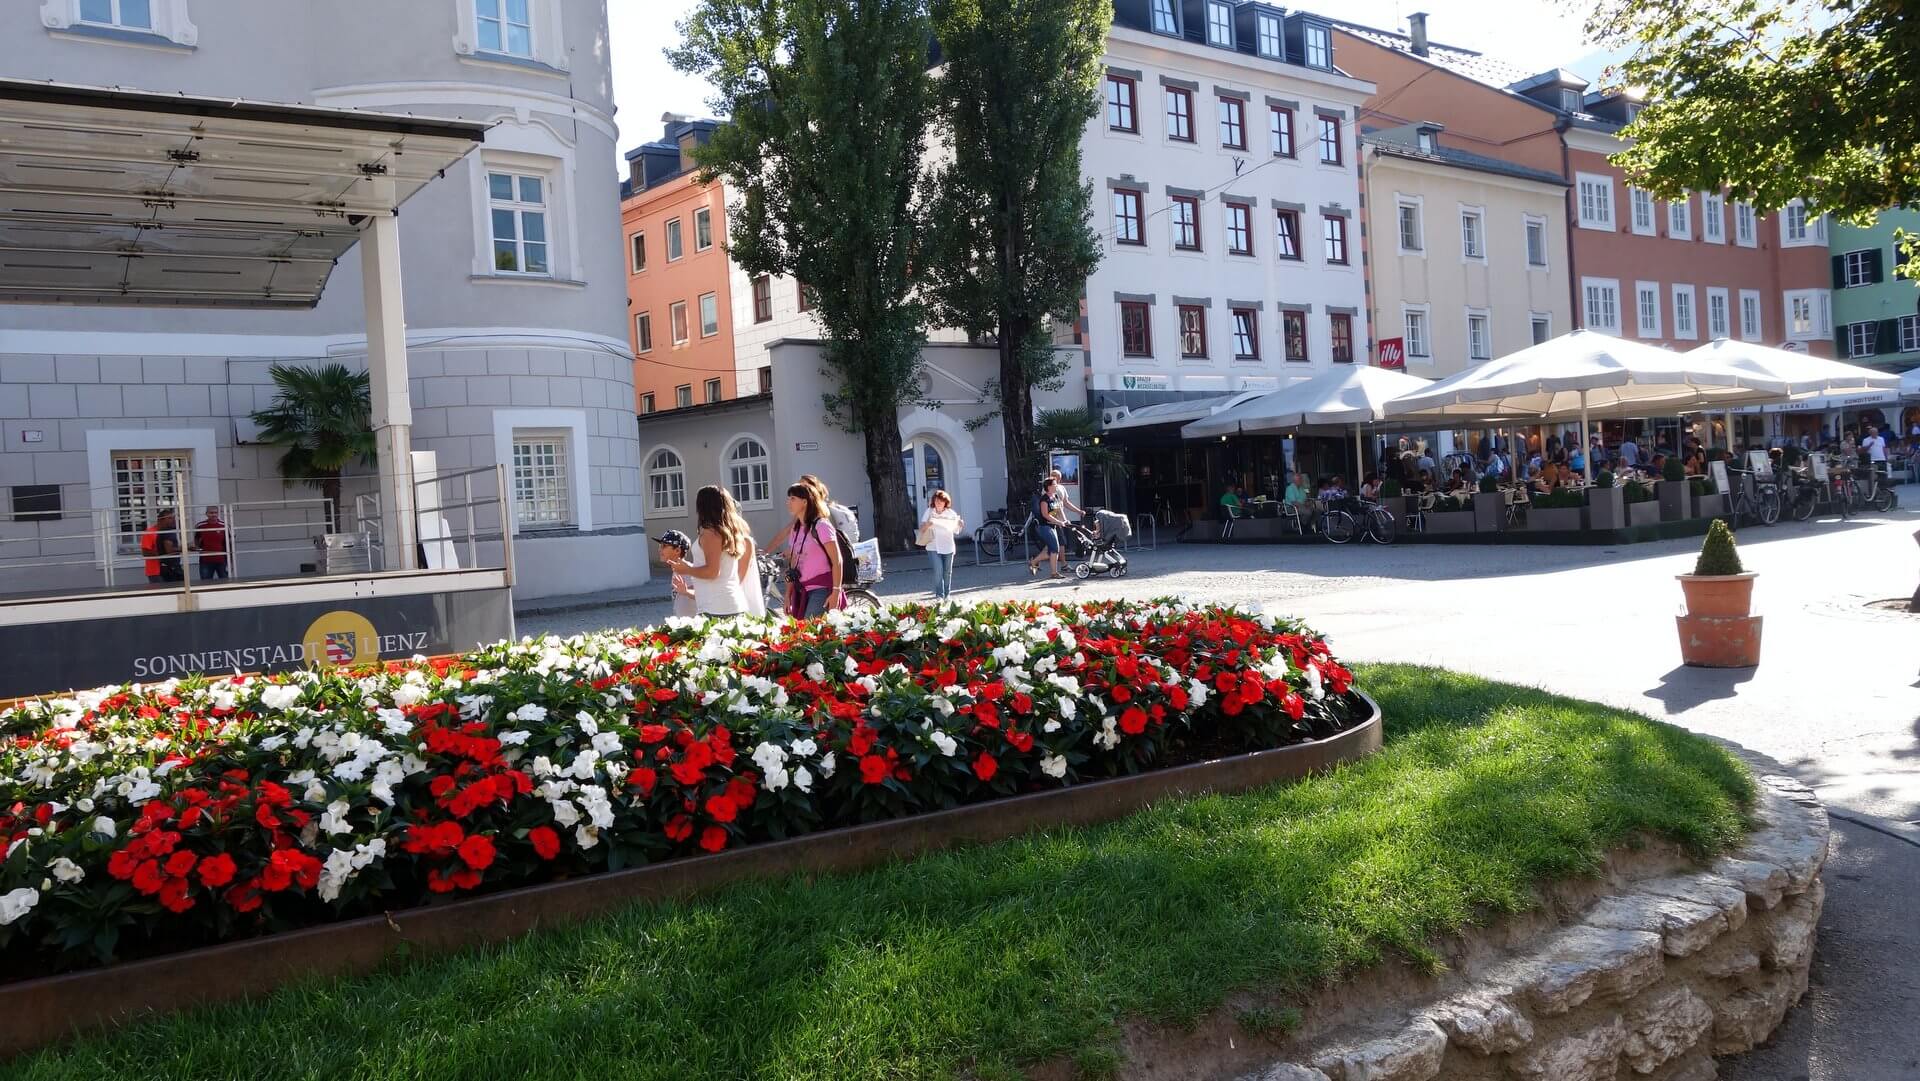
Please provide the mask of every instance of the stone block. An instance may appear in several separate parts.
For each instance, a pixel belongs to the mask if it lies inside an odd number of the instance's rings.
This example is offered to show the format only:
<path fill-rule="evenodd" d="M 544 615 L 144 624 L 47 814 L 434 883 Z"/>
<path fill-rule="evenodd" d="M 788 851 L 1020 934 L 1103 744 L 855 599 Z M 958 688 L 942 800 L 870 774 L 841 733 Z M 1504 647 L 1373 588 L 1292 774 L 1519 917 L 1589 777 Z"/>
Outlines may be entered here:
<path fill-rule="evenodd" d="M 123 408 L 125 416 L 131 418 L 154 418 L 167 416 L 167 388 L 163 386 L 154 386 L 131 384 L 122 387 Z"/>
<path fill-rule="evenodd" d="M 15 384 L 0 385 L 0 418 L 26 418 L 29 414 L 29 405 L 30 397 L 27 386 Z"/>
<path fill-rule="evenodd" d="M 209 389 L 206 385 L 180 384 L 166 387 L 168 404 L 167 415 L 175 417 L 210 417 L 212 413 Z"/>
<path fill-rule="evenodd" d="M 1581 1032 L 1542 1042 L 1510 1060 L 1510 1070 L 1524 1081 L 1612 1081 L 1616 1077 L 1619 1061 L 1627 1043 L 1627 1031 L 1616 1017 Z"/>
<path fill-rule="evenodd" d="M 1759 955 L 1753 949 L 1735 948 L 1709 956 L 1698 962 L 1694 970 L 1697 974 L 1713 979 L 1734 979 L 1747 976 L 1759 970 L 1761 963 Z"/>
<path fill-rule="evenodd" d="M 59 383 L 97 383 L 100 379 L 100 363 L 98 357 L 61 355 L 56 357 L 56 378 Z"/>
<path fill-rule="evenodd" d="M 52 383 L 57 382 L 57 365 L 55 356 L 42 354 L 5 354 L 4 361 L 0 363 L 0 369 L 7 382 L 15 384 Z"/>
<path fill-rule="evenodd" d="M 1772 913 L 1763 930 L 1761 946 L 1761 958 L 1770 969 L 1793 969 L 1807 964 L 1814 947 L 1819 913 L 1824 894 L 1824 885 L 1816 879 L 1813 888 L 1800 894 Z"/>
<path fill-rule="evenodd" d="M 1532 1006 L 1549 1015 L 1565 1013 L 1596 996 L 1622 998 L 1633 995 L 1659 979 L 1664 970 L 1662 937 L 1652 932 L 1577 926 L 1558 933 L 1538 955 L 1523 964 L 1521 983 Z"/>
<path fill-rule="evenodd" d="M 1638 884 L 1636 888 L 1639 892 L 1686 901 L 1700 906 L 1714 909 L 1724 913 L 1727 931 L 1737 930 L 1745 924 L 1747 915 L 1745 890 L 1729 880 L 1710 874 L 1691 874 L 1667 876 Z"/>
<path fill-rule="evenodd" d="M 1335 1048 L 1316 1056 L 1312 1065 L 1335 1081 L 1428 1081 L 1438 1075 L 1447 1045 L 1447 1035 L 1432 1021 L 1420 1018 L 1393 1034 L 1361 1043 Z"/>
<path fill-rule="evenodd" d="M 1263 1070 L 1244 1075 L 1241 1081 L 1331 1081 L 1327 1074 L 1320 1070 L 1295 1064 L 1284 1063 L 1268 1067 Z"/>
<path fill-rule="evenodd" d="M 512 385 L 507 377 L 473 377 L 467 381 L 468 402 L 473 405 L 507 406 L 512 404 Z"/>
<path fill-rule="evenodd" d="M 447 420 L 447 434 L 451 436 L 486 436 L 490 441 L 492 430 L 492 409 L 474 406 L 463 406 L 446 409 L 445 413 Z"/>
<path fill-rule="evenodd" d="M 598 378 L 598 374 L 594 362 L 593 354 L 576 350 L 568 350 L 565 354 L 565 362 L 568 375 L 588 379 Z"/>
<path fill-rule="evenodd" d="M 1583 918 L 1583 922 L 1598 927 L 1655 932 L 1662 936 L 1664 952 L 1669 956 L 1680 957 L 1688 956 L 1704 948 L 1728 930 L 1727 914 L 1721 909 L 1677 898 L 1645 893 L 1632 893 L 1606 898 L 1596 904 Z"/>
<path fill-rule="evenodd" d="M 557 407 L 578 407 L 583 405 L 582 388 L 581 379 L 559 376 L 546 379 L 549 398 L 551 405 Z"/>
<path fill-rule="evenodd" d="M 1737 992 L 1721 1003 L 1716 1010 L 1713 1053 L 1723 1055 L 1745 1052 L 1765 1041 L 1779 1024 L 1798 995 L 1794 974 L 1784 971 L 1771 973 L 1755 984 Z"/>
<path fill-rule="evenodd" d="M 490 350 L 486 352 L 487 372 L 492 375 L 507 376 L 529 374 L 529 369 L 527 350 Z"/>
<path fill-rule="evenodd" d="M 184 377 L 187 382 L 192 383 L 212 385 L 226 385 L 229 381 L 228 371 L 229 363 L 226 357 L 187 357 L 185 361 Z"/>
<path fill-rule="evenodd" d="M 1689 988 L 1677 987 L 1638 1005 L 1627 1019 L 1629 1033 L 1622 1053 L 1635 1073 L 1647 1074 L 1693 1049 L 1715 1024 L 1715 1016 L 1709 1004 Z"/>
<path fill-rule="evenodd" d="M 549 349 L 533 349 L 528 352 L 530 374 L 537 376 L 566 376 L 565 353 Z"/>
<path fill-rule="evenodd" d="M 424 393 L 420 399 L 425 408 L 444 408 L 456 406 L 464 406 L 468 404 L 466 380 L 458 378 L 437 378 L 424 380 Z"/>
<path fill-rule="evenodd" d="M 1790 882 L 1787 872 L 1776 864 L 1726 857 L 1716 861 L 1712 868 L 1714 873 L 1736 884 L 1746 892 L 1749 909 L 1770 909 L 1779 903 Z"/>
<path fill-rule="evenodd" d="M 549 405 L 548 379 L 523 375 L 511 378 L 510 387 L 511 402 L 517 407 L 545 407 Z"/>
<path fill-rule="evenodd" d="M 29 417 L 36 421 L 76 417 L 78 413 L 76 389 L 73 385 L 51 384 L 36 384 L 28 387 L 29 403 Z"/>
<path fill-rule="evenodd" d="M 184 357 L 143 357 L 142 362 L 142 375 L 141 382 L 151 385 L 177 384 L 183 382 L 185 377 Z"/>
<path fill-rule="evenodd" d="M 98 357 L 99 378 L 102 383 L 119 384 L 140 383 L 143 377 L 143 367 L 139 356 L 109 355 Z"/>
<path fill-rule="evenodd" d="M 1481 1055 L 1493 1055 L 1514 1052 L 1534 1040 L 1534 1029 L 1530 1021 L 1512 1004 L 1506 994 L 1490 993 L 1467 993 L 1426 1012 L 1425 1016 L 1439 1026 L 1453 1044 Z"/>
<path fill-rule="evenodd" d="M 488 374 L 487 352 L 478 350 L 450 350 L 443 353 L 444 372 L 448 376 L 476 376 Z"/>

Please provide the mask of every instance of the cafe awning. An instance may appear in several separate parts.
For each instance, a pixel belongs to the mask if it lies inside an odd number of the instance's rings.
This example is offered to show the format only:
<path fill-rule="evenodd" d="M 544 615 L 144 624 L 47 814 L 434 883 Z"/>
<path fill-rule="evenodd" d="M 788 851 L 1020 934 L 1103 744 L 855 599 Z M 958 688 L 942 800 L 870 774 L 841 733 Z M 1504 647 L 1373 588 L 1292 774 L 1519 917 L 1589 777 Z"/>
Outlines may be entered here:
<path fill-rule="evenodd" d="M 306 309 L 317 302 L 336 261 L 361 239 L 368 219 L 393 216 L 401 204 L 482 141 L 485 125 L 431 118 L 0 78 L 0 302 Z"/>

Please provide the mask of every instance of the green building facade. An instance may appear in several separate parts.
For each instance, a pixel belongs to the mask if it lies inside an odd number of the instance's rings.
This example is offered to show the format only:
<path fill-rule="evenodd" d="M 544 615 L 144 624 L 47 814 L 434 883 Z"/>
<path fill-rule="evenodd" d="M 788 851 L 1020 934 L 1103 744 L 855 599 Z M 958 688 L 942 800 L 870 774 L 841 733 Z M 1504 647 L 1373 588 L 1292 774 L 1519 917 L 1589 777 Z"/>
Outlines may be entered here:
<path fill-rule="evenodd" d="M 1920 209 L 1884 210 L 1870 227 L 1859 227 L 1833 221 L 1828 234 L 1833 274 L 1832 311 L 1838 357 L 1855 363 L 1897 372 L 1920 367 L 1920 282 L 1898 275 L 1897 268 L 1904 260 L 1896 245 L 1896 228 L 1920 236 Z"/>

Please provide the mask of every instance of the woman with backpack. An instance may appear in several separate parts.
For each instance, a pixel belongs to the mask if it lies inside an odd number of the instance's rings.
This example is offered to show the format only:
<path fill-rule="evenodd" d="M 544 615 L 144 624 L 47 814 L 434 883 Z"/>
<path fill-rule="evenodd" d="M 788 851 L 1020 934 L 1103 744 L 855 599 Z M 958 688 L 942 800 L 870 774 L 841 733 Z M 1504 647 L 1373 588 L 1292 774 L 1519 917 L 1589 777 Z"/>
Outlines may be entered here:
<path fill-rule="evenodd" d="M 853 571 L 850 561 L 843 558 L 840 534 L 831 521 L 825 498 L 819 487 L 798 482 L 787 489 L 787 506 L 793 523 L 768 550 L 783 552 L 786 558 L 788 587 L 787 612 L 796 618 L 809 618 L 843 606 L 843 583 Z"/>

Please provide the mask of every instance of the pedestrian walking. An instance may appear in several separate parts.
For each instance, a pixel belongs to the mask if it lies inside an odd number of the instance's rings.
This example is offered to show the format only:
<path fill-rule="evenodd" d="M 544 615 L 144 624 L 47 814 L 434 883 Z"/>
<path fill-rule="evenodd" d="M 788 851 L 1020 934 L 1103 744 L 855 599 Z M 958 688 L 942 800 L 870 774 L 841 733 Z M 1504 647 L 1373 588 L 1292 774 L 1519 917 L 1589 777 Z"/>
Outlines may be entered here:
<path fill-rule="evenodd" d="M 917 542 L 926 549 L 933 572 L 933 597 L 938 602 L 945 602 L 950 596 L 956 552 L 956 537 L 964 528 L 964 520 L 953 510 L 951 496 L 945 490 L 935 490 L 929 495 L 928 505 L 921 518 Z"/>
<path fill-rule="evenodd" d="M 797 618 L 816 616 L 844 605 L 844 582 L 854 574 L 854 567 L 843 558 L 838 532 L 831 520 L 824 487 L 815 482 L 810 484 L 805 479 L 787 489 L 787 506 L 793 523 L 769 550 L 783 552 L 787 561 L 788 602 L 787 612 Z"/>
<path fill-rule="evenodd" d="M 694 547 L 702 558 L 698 565 L 682 557 L 668 560 L 666 565 L 685 578 L 693 593 L 696 611 L 702 616 L 725 617 L 752 613 L 752 599 L 761 593 L 755 557 L 755 542 L 730 493 L 716 486 L 705 486 L 696 493 L 695 514 L 698 530 Z"/>
<path fill-rule="evenodd" d="M 1028 562 L 1030 576 L 1038 575 L 1040 562 L 1051 561 L 1051 579 L 1060 579 L 1065 577 L 1061 570 L 1062 557 L 1061 532 L 1068 524 L 1064 514 L 1064 497 L 1059 491 L 1059 482 L 1049 474 L 1033 501 L 1034 529 L 1042 550 Z"/>

